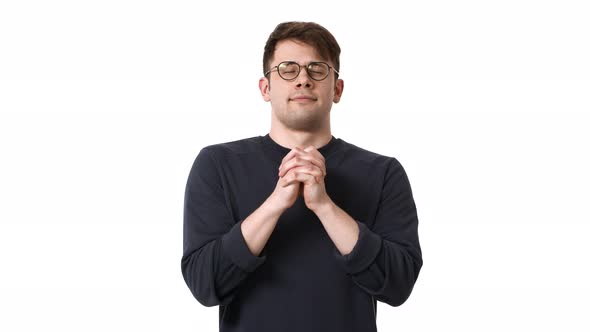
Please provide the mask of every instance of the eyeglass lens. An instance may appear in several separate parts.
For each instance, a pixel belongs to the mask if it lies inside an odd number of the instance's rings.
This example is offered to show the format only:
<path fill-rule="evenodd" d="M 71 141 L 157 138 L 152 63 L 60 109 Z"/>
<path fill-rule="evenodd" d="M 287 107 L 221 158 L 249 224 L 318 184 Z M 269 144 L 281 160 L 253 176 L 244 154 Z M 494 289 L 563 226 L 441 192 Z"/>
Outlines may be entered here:
<path fill-rule="evenodd" d="M 320 80 L 324 79 L 328 76 L 329 72 L 329 67 L 327 64 L 319 62 L 312 62 L 306 66 L 307 72 L 310 77 L 315 80 Z M 278 72 L 281 77 L 286 80 L 290 80 L 296 78 L 299 74 L 301 69 L 300 65 L 294 62 L 284 62 L 279 64 L 278 68 Z"/>

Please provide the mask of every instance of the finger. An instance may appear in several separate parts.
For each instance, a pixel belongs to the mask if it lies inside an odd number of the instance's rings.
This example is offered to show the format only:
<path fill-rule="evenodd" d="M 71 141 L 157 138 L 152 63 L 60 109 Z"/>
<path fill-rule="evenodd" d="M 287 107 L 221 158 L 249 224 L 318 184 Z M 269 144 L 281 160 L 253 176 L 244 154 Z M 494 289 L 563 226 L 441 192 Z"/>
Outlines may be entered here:
<path fill-rule="evenodd" d="M 308 165 L 312 164 L 308 157 L 298 155 L 293 158 L 280 166 L 279 171 L 279 177 L 283 176 L 285 174 L 291 169 L 295 167 L 301 166 Z"/>
<path fill-rule="evenodd" d="M 301 182 L 299 181 L 295 178 L 292 179 L 287 181 L 286 179 L 281 185 L 282 188 L 283 186 L 283 188 L 294 184 L 298 184 Z"/>
<path fill-rule="evenodd" d="M 297 182 L 297 175 L 294 171 L 290 170 L 292 171 L 287 172 L 284 176 L 279 178 L 279 180 L 281 184 L 282 187 L 285 187 Z"/>
<path fill-rule="evenodd" d="M 283 177 L 284 181 L 283 187 L 287 185 L 296 182 L 312 183 L 309 181 L 314 178 L 314 183 L 320 183 L 323 177 L 323 174 L 321 170 L 315 166 L 309 164 L 306 166 L 299 166 L 292 169 Z"/>
<path fill-rule="evenodd" d="M 279 168 L 279 177 L 280 177 L 287 173 L 291 169 L 298 166 L 302 166 L 308 163 L 310 163 L 316 166 L 322 170 L 324 176 L 327 175 L 326 165 L 322 161 L 315 158 L 309 154 L 301 154 L 303 155 L 298 155 L 294 157 L 290 160 L 283 164 Z"/>
<path fill-rule="evenodd" d="M 304 183 L 302 184 L 313 182 L 314 177 L 312 175 L 301 172 L 296 174 L 291 182 L 292 183 Z"/>
<path fill-rule="evenodd" d="M 317 177 L 307 173 L 301 172 L 302 173 L 298 173 L 297 179 L 304 185 L 312 185 L 319 184 L 321 181 L 321 175 Z"/>
<path fill-rule="evenodd" d="M 311 145 L 302 150 L 310 154 L 316 158 L 324 163 L 325 163 L 325 159 L 324 157 L 315 146 Z"/>
<path fill-rule="evenodd" d="M 306 183 L 310 183 L 310 181 L 308 180 L 315 179 L 314 183 L 320 183 L 322 178 L 323 178 L 323 174 L 320 170 L 316 168 L 311 168 L 303 167 L 301 168 L 296 171 L 298 176 L 302 174 L 310 176 L 302 182 Z"/>
<path fill-rule="evenodd" d="M 283 181 L 281 185 L 282 187 L 286 187 L 290 185 L 303 183 L 304 181 L 308 180 L 309 175 L 302 173 L 290 173 L 289 175 L 284 177 L 282 180 Z"/>
<path fill-rule="evenodd" d="M 322 171 L 324 176 L 327 175 L 327 171 L 325 163 L 322 156 L 321 159 L 320 159 L 308 153 L 308 154 L 302 156 L 300 157 L 310 162 L 317 167 Z"/>
<path fill-rule="evenodd" d="M 284 158 L 283 156 L 282 163 L 284 163 L 292 158 L 302 151 L 304 150 L 298 147 L 296 147 L 290 151 Z"/>
<path fill-rule="evenodd" d="M 282 168 L 284 164 L 296 156 L 302 153 L 303 151 L 304 150 L 298 147 L 296 147 L 293 149 L 284 157 L 283 158 L 279 167 L 279 177 L 280 177 L 286 172 L 281 172 L 281 168 Z"/>
<path fill-rule="evenodd" d="M 326 163 L 324 156 L 317 149 L 314 145 L 310 145 L 303 150 L 305 152 L 316 160 L 318 161 L 318 166 L 321 165 L 320 167 L 324 170 L 325 175 L 327 174 L 327 170 L 325 165 Z"/>

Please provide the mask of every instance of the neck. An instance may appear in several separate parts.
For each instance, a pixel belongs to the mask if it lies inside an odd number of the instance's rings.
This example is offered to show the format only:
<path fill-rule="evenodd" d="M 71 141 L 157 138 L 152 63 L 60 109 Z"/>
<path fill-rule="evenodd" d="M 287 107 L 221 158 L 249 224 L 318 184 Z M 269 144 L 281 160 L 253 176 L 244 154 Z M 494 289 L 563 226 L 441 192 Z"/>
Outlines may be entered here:
<path fill-rule="evenodd" d="M 318 149 L 329 143 L 332 137 L 332 135 L 329 127 L 319 131 L 315 132 L 297 131 L 285 129 L 283 128 L 279 130 L 275 127 L 271 126 L 269 136 L 278 144 L 289 149 L 292 149 L 298 147 L 303 149 L 311 145 L 312 145 Z"/>

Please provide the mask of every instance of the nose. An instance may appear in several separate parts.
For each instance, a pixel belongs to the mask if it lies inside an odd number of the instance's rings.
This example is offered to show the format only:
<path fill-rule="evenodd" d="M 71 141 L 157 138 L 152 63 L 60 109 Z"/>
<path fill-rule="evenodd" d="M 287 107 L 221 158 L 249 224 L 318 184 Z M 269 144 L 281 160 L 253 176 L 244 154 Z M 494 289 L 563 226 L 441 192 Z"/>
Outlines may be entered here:
<path fill-rule="evenodd" d="M 312 88 L 313 86 L 313 81 L 309 76 L 307 70 L 307 68 L 303 67 L 300 72 L 296 79 L 296 86 L 299 88 L 303 87 L 308 88 Z"/>

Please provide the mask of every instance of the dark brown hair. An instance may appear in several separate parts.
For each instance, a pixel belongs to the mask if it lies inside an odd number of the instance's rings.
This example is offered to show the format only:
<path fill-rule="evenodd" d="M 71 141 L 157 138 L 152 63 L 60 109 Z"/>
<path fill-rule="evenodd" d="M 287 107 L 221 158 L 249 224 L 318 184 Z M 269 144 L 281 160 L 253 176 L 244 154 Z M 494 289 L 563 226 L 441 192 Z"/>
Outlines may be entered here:
<path fill-rule="evenodd" d="M 280 41 L 290 39 L 305 43 L 313 47 L 319 54 L 323 58 L 332 62 L 338 72 L 340 68 L 339 58 L 341 50 L 334 36 L 326 29 L 317 23 L 311 22 L 285 22 L 279 24 L 270 35 L 265 45 L 263 57 L 263 74 L 268 71 L 275 52 L 276 44 Z"/>

